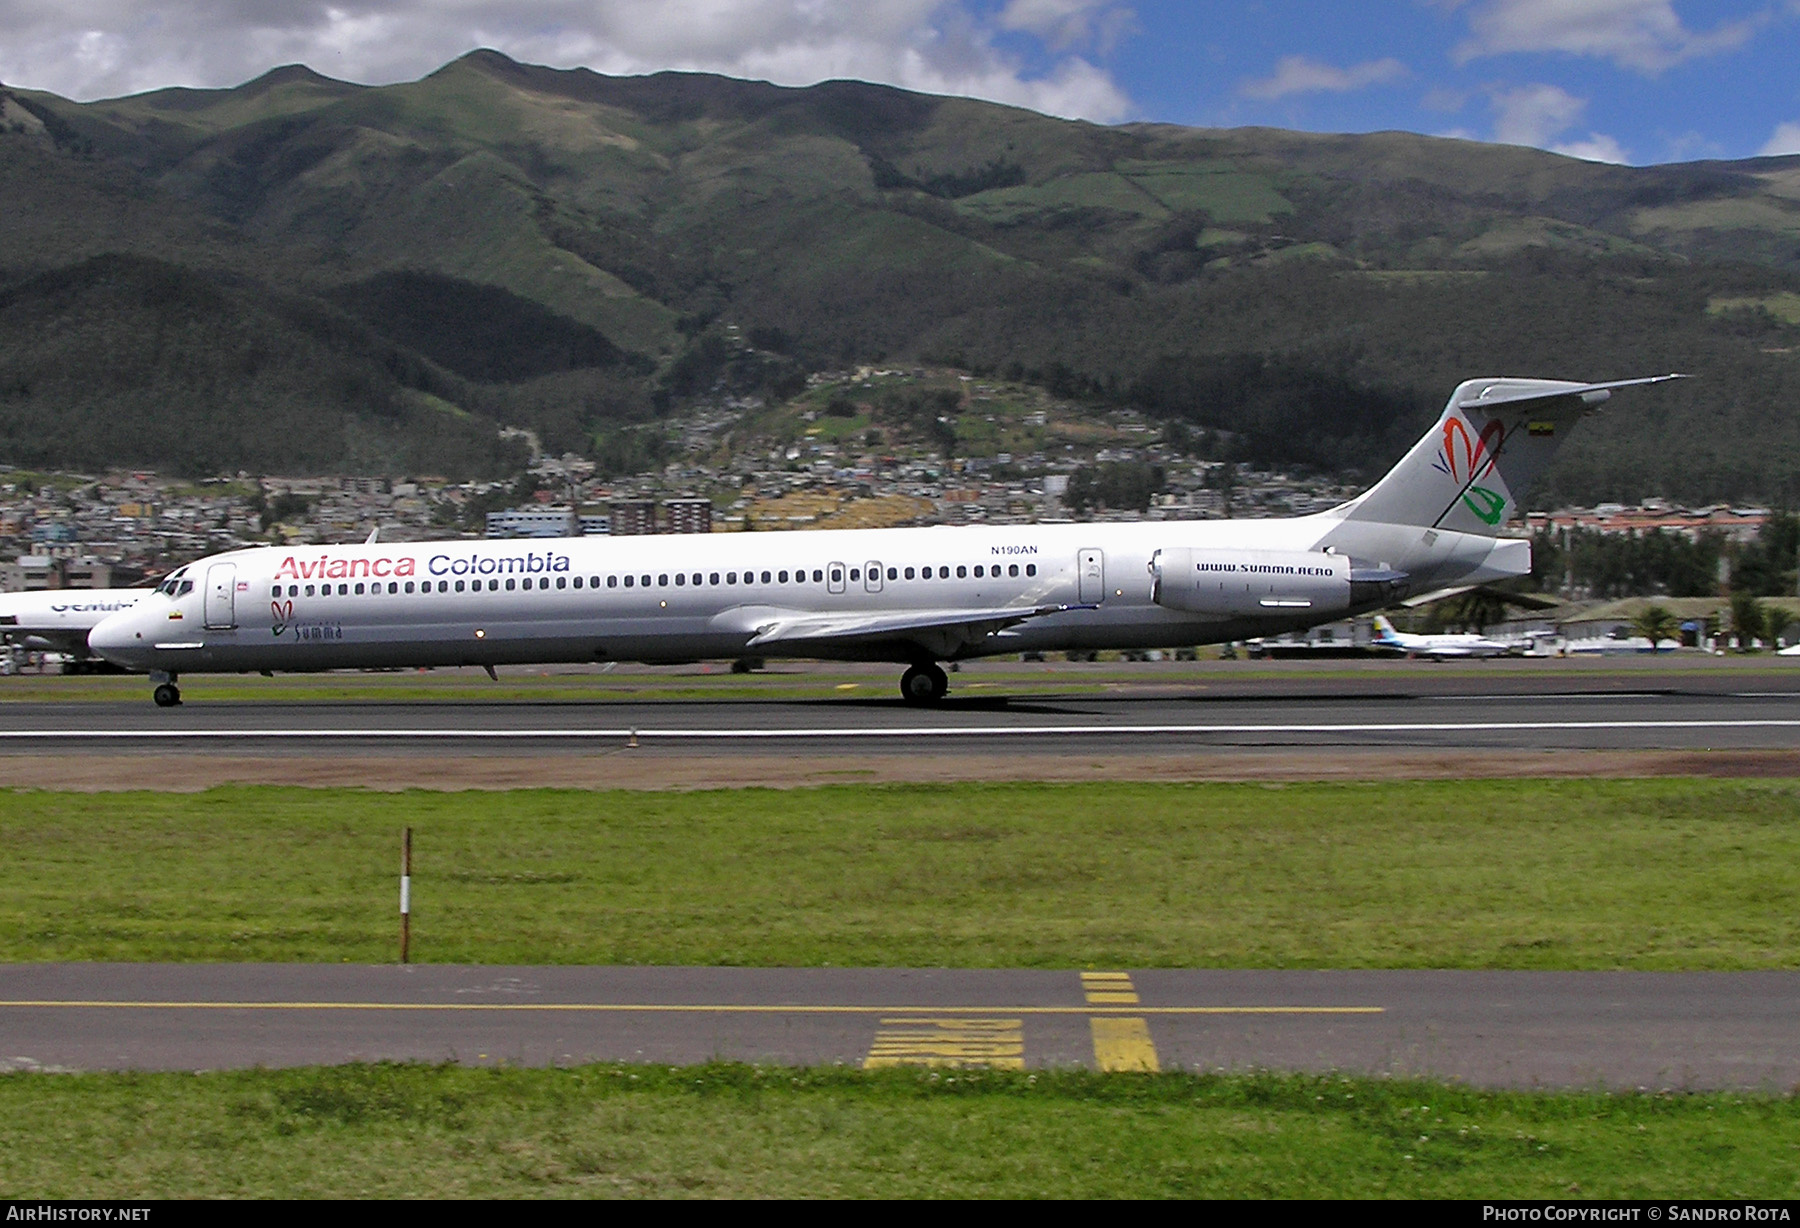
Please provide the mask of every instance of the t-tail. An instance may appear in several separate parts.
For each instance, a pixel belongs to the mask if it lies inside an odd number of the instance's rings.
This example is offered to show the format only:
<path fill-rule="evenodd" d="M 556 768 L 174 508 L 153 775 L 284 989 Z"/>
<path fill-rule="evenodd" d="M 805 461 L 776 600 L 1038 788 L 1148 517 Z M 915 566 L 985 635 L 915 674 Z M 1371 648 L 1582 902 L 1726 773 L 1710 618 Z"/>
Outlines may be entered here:
<path fill-rule="evenodd" d="M 1614 389 L 1659 383 L 1684 377 L 1666 375 L 1600 383 L 1518 378 L 1488 378 L 1465 381 L 1456 388 L 1438 421 L 1388 474 L 1363 494 L 1322 516 L 1333 524 L 1317 545 L 1350 555 L 1366 575 L 1393 574 L 1395 592 L 1423 593 L 1447 584 L 1478 584 L 1530 573 L 1530 542 L 1499 534 L 1576 422 L 1606 401 Z"/>

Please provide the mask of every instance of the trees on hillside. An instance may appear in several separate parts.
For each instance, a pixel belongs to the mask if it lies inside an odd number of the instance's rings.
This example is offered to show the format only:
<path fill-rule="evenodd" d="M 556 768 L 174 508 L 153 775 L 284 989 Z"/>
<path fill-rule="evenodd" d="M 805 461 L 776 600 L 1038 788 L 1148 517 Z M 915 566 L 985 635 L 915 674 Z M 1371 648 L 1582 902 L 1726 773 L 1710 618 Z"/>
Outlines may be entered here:
<path fill-rule="evenodd" d="M 1762 597 L 1795 595 L 1796 591 L 1796 568 L 1800 561 L 1800 517 L 1790 513 L 1776 513 L 1764 524 L 1755 542 L 1739 548 L 1732 570 L 1732 588 Z"/>
<path fill-rule="evenodd" d="M 1070 477 L 1064 502 L 1074 513 L 1083 514 L 1100 507 L 1118 511 L 1145 511 L 1152 498 L 1164 488 L 1165 476 L 1162 467 L 1142 462 L 1126 461 L 1079 467 Z"/>
<path fill-rule="evenodd" d="M 1533 577 L 1543 589 L 1568 590 L 1597 598 L 1661 595 L 1676 597 L 1710 596 L 1719 591 L 1719 563 L 1726 547 L 1723 537 L 1716 533 L 1701 533 L 1693 541 L 1679 533 L 1657 530 L 1639 535 L 1606 533 L 1578 528 L 1569 531 L 1542 531 L 1533 538 Z"/>

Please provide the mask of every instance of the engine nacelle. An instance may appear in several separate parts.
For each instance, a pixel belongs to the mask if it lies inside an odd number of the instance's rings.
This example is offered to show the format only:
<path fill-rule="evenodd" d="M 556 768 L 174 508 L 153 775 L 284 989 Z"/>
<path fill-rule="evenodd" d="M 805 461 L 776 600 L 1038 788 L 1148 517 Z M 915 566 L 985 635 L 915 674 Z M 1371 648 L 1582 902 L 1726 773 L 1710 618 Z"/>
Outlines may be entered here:
<path fill-rule="evenodd" d="M 1290 615 L 1315 615 L 1320 622 L 1349 609 L 1352 601 L 1351 561 L 1347 556 L 1314 552 L 1193 548 L 1172 548 L 1156 551 L 1150 562 L 1155 603 L 1171 609 L 1221 617 Z"/>

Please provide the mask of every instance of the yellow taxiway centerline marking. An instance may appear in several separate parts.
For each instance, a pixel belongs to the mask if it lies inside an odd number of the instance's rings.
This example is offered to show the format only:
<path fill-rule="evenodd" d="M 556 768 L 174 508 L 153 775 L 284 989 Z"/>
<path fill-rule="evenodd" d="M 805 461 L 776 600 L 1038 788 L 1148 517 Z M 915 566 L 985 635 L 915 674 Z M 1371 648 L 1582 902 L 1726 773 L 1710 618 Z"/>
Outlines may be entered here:
<path fill-rule="evenodd" d="M 0 1000 L 0 1008 L 259 1010 L 463 1011 L 663 1013 L 871 1014 L 964 1014 L 1083 1015 L 1106 1014 L 1149 1015 L 1345 1015 L 1385 1013 L 1382 1006 L 1180 1006 L 1148 1007 L 978 1005 L 903 1005 L 563 1003 L 454 1003 L 114 1000 Z"/>

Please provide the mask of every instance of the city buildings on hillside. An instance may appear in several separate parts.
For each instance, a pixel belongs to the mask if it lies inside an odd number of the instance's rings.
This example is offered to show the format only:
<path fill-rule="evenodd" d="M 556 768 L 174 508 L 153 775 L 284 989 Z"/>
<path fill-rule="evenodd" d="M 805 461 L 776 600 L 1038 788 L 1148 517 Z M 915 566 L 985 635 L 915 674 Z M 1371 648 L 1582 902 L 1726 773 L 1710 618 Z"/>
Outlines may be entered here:
<path fill-rule="evenodd" d="M 972 378 L 961 380 L 962 421 L 991 442 L 946 455 L 941 442 L 899 441 L 880 429 L 842 429 L 821 412 L 803 412 L 782 439 L 749 435 L 745 423 L 765 408 L 756 398 L 724 398 L 657 426 L 677 453 L 653 472 L 606 478 L 586 457 L 537 455 L 525 482 L 452 482 L 440 477 L 281 476 L 190 481 L 136 469 L 96 475 L 22 473 L 0 465 L 0 560 L 29 558 L 0 572 L 0 587 L 92 583 L 96 566 L 129 583 L 214 551 L 274 541 L 321 543 L 468 537 L 1015 523 L 1055 520 L 1170 520 L 1301 515 L 1322 510 L 1355 495 L 1357 488 L 1317 476 L 1261 471 L 1172 452 L 1134 410 L 1090 411 L 1077 422 L 1072 408 L 1047 401 L 1004 409 L 998 385 Z M 1612 504 L 1531 514 L 1524 530 L 1590 529 L 1605 533 L 1718 532 L 1739 543 L 1753 539 L 1769 516 L 1765 508 L 1679 508 L 1649 500 L 1638 508 Z M 1147 508 L 1072 508 L 1070 483 L 1080 471 L 1109 465 L 1142 466 L 1160 479 Z M 864 396 L 873 379 L 923 377 L 923 372 L 859 370 L 818 377 Z"/>
<path fill-rule="evenodd" d="M 1665 501 L 1652 499 L 1633 507 L 1610 502 L 1589 508 L 1572 508 L 1549 512 L 1532 512 L 1526 517 L 1526 525 L 1534 535 L 1541 530 L 1565 530 L 1582 529 L 1601 533 L 1639 535 L 1657 531 L 1676 533 L 1692 541 L 1704 533 L 1716 533 L 1735 543 L 1753 542 L 1771 514 L 1767 508 L 1714 505 L 1692 508 L 1675 507 Z"/>

